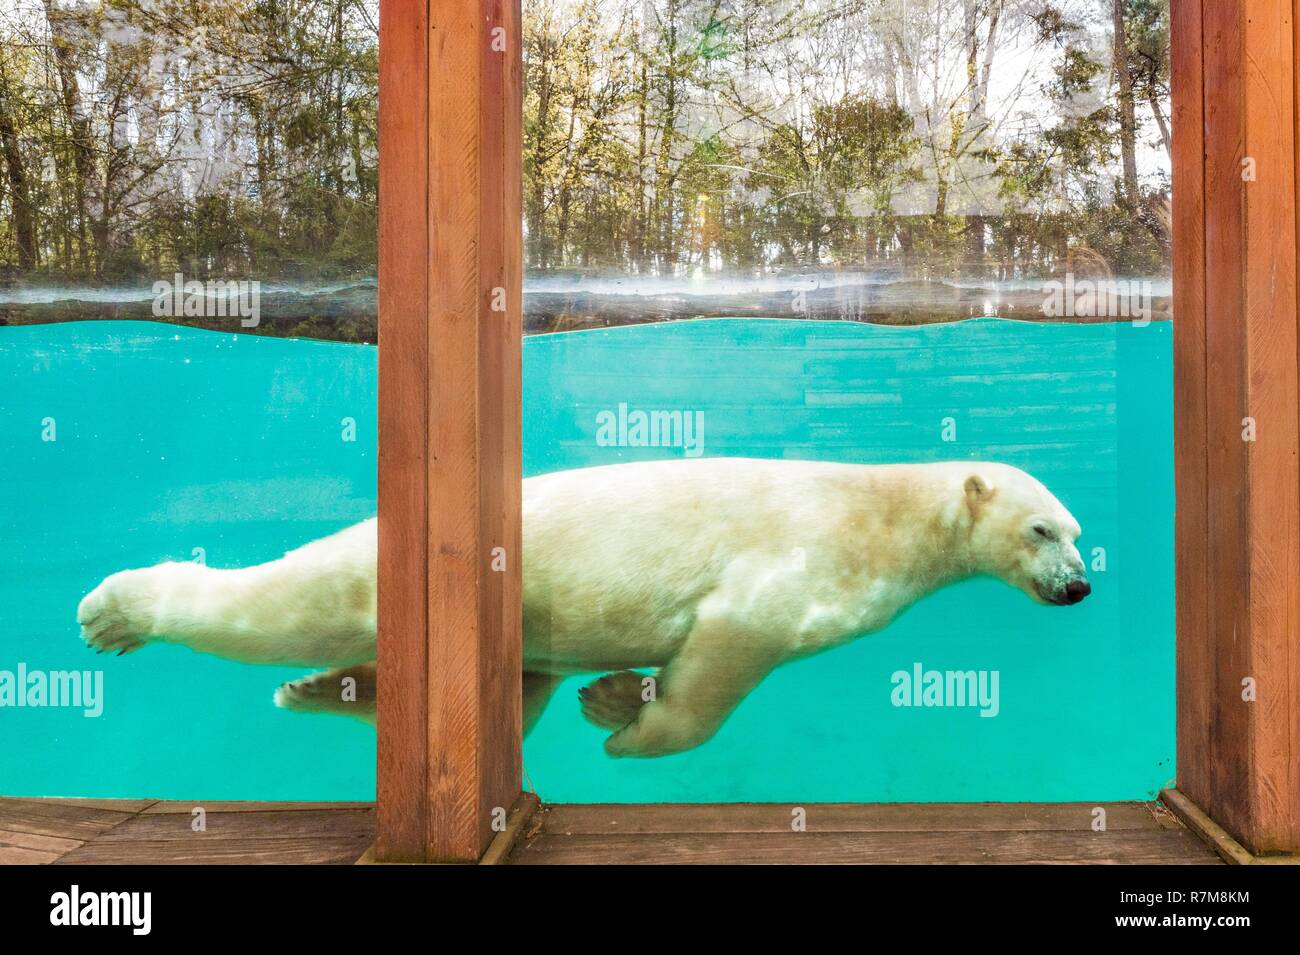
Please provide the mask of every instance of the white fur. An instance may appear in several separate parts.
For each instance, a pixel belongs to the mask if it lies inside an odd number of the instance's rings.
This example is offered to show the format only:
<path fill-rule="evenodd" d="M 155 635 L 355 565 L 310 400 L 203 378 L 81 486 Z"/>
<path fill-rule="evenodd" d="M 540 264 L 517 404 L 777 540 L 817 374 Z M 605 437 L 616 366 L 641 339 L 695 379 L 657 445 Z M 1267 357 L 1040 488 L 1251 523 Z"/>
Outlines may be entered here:
<path fill-rule="evenodd" d="M 588 702 L 602 725 L 628 720 L 605 744 L 611 755 L 655 756 L 690 748 L 709 738 L 749 690 L 775 666 L 880 629 L 912 603 L 944 585 L 975 574 L 994 574 L 1046 603 L 1084 573 L 1076 548 L 1079 525 L 1049 491 L 1026 473 L 1004 465 L 966 462 L 879 466 L 741 459 L 686 459 L 557 472 L 523 482 L 525 708 L 534 720 L 562 674 L 660 667 L 654 700 L 642 706 L 638 681 L 598 681 Z M 255 567 L 227 571 L 176 562 L 112 575 L 83 600 L 77 615 L 91 647 L 126 652 L 148 641 L 173 642 L 245 662 L 344 667 L 375 659 L 376 521 L 372 519 Z"/>
<path fill-rule="evenodd" d="M 188 562 L 172 562 L 110 575 L 80 603 L 77 616 L 87 642 L 99 650 L 128 650 L 145 641 L 172 642 L 247 663 L 343 666 L 375 658 L 377 521 L 373 518 L 299 548 L 274 561 L 247 568 L 223 570 Z"/>

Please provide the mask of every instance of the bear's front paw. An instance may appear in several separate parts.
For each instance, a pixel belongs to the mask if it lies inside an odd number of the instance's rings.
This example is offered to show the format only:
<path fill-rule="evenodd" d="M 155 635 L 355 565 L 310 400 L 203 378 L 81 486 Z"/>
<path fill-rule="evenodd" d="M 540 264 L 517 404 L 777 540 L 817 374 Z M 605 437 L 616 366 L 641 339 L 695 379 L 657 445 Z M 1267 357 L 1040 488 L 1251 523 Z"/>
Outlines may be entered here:
<path fill-rule="evenodd" d="M 152 602 L 151 589 L 146 585 L 145 570 L 130 570 L 111 575 L 82 600 L 78 608 L 77 616 L 82 638 L 89 647 L 101 653 L 115 651 L 121 655 L 140 648 L 149 636 L 152 628 L 152 616 L 148 611 L 148 605 Z"/>

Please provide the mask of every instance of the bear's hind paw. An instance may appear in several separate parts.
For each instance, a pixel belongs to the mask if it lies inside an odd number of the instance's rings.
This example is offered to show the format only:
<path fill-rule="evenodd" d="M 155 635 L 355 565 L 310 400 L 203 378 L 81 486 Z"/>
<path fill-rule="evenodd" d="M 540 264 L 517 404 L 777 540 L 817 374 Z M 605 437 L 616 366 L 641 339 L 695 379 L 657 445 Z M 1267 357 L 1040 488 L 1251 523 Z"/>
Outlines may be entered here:
<path fill-rule="evenodd" d="M 375 722 L 376 664 L 368 663 L 346 668 L 338 668 L 311 674 L 301 679 L 283 684 L 275 691 L 274 702 L 278 707 L 292 711 L 330 713 L 354 716 L 367 722 Z"/>
<path fill-rule="evenodd" d="M 579 696 L 582 713 L 587 720 L 600 728 L 615 731 L 619 730 L 633 722 L 646 702 L 647 680 L 654 679 L 633 670 L 625 670 L 603 676 L 580 689 Z"/>

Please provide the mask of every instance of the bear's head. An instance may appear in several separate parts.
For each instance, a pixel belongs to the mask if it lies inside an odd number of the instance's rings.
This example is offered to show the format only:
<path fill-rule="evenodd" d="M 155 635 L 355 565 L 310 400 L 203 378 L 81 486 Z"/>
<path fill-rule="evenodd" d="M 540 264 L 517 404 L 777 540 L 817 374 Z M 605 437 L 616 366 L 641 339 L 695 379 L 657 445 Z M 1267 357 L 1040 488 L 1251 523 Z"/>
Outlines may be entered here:
<path fill-rule="evenodd" d="M 1040 603 L 1069 606 L 1083 600 L 1092 591 L 1076 543 L 1081 527 L 1071 514 L 1049 490 L 1029 474 L 1004 464 L 972 464 L 961 488 L 969 518 L 972 558 L 979 571 L 996 576 L 1026 593 Z"/>

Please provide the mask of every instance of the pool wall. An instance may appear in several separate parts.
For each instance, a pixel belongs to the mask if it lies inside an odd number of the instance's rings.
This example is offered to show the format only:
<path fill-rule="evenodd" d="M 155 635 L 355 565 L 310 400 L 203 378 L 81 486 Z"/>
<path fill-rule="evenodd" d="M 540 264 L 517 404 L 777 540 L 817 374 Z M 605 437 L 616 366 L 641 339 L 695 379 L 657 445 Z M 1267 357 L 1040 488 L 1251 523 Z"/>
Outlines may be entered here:
<path fill-rule="evenodd" d="M 1075 325 L 978 320 L 903 329 L 850 323 L 721 319 L 531 337 L 524 344 L 524 474 L 682 455 L 689 449 L 610 442 L 601 422 L 636 411 L 681 411 L 704 424 L 692 454 L 857 462 L 992 460 L 1019 466 L 1042 480 L 1078 518 L 1095 593 L 1077 608 L 1042 607 L 995 580 L 969 580 L 924 600 L 879 634 L 777 670 L 750 695 L 712 741 L 683 755 L 641 761 L 609 759 L 600 747 L 605 733 L 581 721 L 575 698 L 581 677 L 562 688 L 524 747 L 526 779 L 550 801 L 907 801 L 1127 799 L 1150 797 L 1174 775 L 1172 367 L 1169 323 Z M 11 386 L 0 427 L 10 492 L 0 533 L 0 669 L 97 669 L 104 675 L 104 712 L 93 719 L 64 708 L 0 708 L 0 791 L 13 795 L 141 796 L 220 799 L 367 799 L 374 789 L 374 731 L 354 720 L 282 712 L 270 704 L 273 688 L 303 670 L 240 665 L 173 647 L 152 647 L 123 658 L 95 657 L 80 644 L 73 613 L 80 597 L 110 571 L 170 559 L 203 559 L 215 567 L 256 563 L 374 513 L 376 349 L 366 346 L 255 338 L 132 321 L 0 329 L 0 369 Z M 984 719 L 975 708 L 895 707 L 891 676 L 915 667 L 998 673 L 998 716 Z"/>

